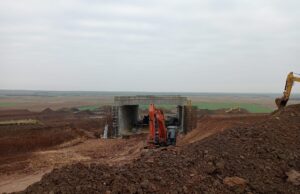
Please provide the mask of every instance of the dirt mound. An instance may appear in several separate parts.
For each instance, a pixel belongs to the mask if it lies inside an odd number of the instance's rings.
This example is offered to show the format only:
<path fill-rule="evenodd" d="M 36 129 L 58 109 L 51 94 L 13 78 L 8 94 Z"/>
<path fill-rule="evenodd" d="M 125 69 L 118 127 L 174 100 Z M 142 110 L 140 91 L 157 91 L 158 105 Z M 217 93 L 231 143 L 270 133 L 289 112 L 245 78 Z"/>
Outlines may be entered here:
<path fill-rule="evenodd" d="M 29 110 L 25 109 L 17 109 L 15 110 L 0 110 L 0 121 L 16 119 L 20 119 L 33 118 L 38 114 L 34 112 L 30 112 Z"/>
<path fill-rule="evenodd" d="M 31 114 L 33 113 L 26 109 L 17 109 L 19 110 L 15 109 L 17 110 L 0 110 L 0 116 L 11 116 L 14 115 L 12 116 L 20 115 L 24 115 Z"/>
<path fill-rule="evenodd" d="M 73 108 L 70 108 L 70 111 L 74 112 L 73 113 L 81 111 L 77 108 L 75 107 L 71 107 Z"/>
<path fill-rule="evenodd" d="M 88 116 L 95 115 L 92 111 L 88 110 L 84 110 L 77 112 L 76 115 L 79 116 Z"/>
<path fill-rule="evenodd" d="M 0 164 L 2 163 L 2 159 L 6 156 L 9 155 L 9 156 L 21 153 L 26 153 L 34 151 L 48 148 L 82 136 L 79 132 L 69 129 L 45 128 L 37 128 L 37 130 L 33 129 L 23 129 L 22 133 L 18 133 L 18 136 L 12 134 L 13 132 L 8 131 L 8 132 L 1 130 L 0 137 L 1 135 L 0 142 Z"/>
<path fill-rule="evenodd" d="M 198 109 L 198 115 L 201 116 L 205 115 L 220 114 L 249 114 L 249 111 L 245 109 L 241 108 L 231 108 L 229 109 L 218 109 L 214 110 L 204 109 Z"/>
<path fill-rule="evenodd" d="M 250 112 L 248 110 L 241 108 L 233 108 L 225 110 L 225 113 L 232 114 L 247 114 Z"/>
<path fill-rule="evenodd" d="M 272 114 L 273 116 L 277 117 L 284 116 L 282 117 L 287 117 L 292 116 L 290 117 L 296 116 L 300 116 L 300 104 L 293 104 L 295 105 L 290 105 L 282 109 L 274 111 Z"/>
<path fill-rule="evenodd" d="M 198 120 L 198 123 L 197 128 L 193 130 L 187 134 L 181 137 L 181 136 L 178 137 L 177 142 L 178 145 L 182 145 L 199 141 L 207 137 L 219 132 L 235 127 L 243 127 L 247 126 L 252 125 L 255 123 L 260 122 L 264 120 L 269 116 L 265 115 L 239 115 L 235 116 L 231 115 L 205 115 Z"/>
<path fill-rule="evenodd" d="M 51 114 L 55 112 L 55 111 L 50 108 L 47 108 L 42 111 L 40 112 L 43 114 Z"/>
<path fill-rule="evenodd" d="M 80 163 L 54 170 L 43 177 L 41 181 L 27 188 L 23 193 L 41 193 L 45 192 L 58 193 L 100 193 L 148 193 L 152 192 L 165 193 L 276 193 L 299 193 L 300 187 L 290 181 L 289 172 L 300 172 L 300 105 L 288 107 L 263 121 L 250 126 L 241 127 L 229 129 L 200 141 L 177 148 L 171 147 L 153 150 L 147 150 L 135 162 L 118 167 L 110 167 L 98 164 L 84 165 Z"/>

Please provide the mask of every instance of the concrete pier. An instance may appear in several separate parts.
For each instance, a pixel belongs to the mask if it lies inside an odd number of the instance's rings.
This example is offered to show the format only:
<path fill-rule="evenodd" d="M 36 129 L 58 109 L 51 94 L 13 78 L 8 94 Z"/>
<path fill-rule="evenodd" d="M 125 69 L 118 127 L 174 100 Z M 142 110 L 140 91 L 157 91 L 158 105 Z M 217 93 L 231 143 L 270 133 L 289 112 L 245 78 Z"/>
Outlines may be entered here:
<path fill-rule="evenodd" d="M 121 134 L 125 134 L 127 132 L 131 132 L 131 131 L 138 119 L 138 110 L 139 106 L 137 105 L 122 105 L 124 106 L 120 106 L 119 111 L 118 122 L 119 120 L 119 131 L 123 133 Z"/>

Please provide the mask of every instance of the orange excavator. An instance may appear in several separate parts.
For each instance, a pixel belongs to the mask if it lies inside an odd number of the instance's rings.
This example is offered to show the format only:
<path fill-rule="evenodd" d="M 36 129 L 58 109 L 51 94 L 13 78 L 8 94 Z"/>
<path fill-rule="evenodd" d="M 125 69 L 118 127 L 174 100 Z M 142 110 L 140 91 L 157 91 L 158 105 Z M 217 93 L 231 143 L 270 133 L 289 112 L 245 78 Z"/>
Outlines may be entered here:
<path fill-rule="evenodd" d="M 154 104 L 150 104 L 149 109 L 149 132 L 148 143 L 148 147 L 152 148 L 155 147 L 166 146 L 170 143 L 168 142 L 172 142 L 172 136 L 174 140 L 175 135 L 169 135 L 168 132 L 168 131 L 165 125 L 165 119 L 163 111 L 155 108 Z"/>

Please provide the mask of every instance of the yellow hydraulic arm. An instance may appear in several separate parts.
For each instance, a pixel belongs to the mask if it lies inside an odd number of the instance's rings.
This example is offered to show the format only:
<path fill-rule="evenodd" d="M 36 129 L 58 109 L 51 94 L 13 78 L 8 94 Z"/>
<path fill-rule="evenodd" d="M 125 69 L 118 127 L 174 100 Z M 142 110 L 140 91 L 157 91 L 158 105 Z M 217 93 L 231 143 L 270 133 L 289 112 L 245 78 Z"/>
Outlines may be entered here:
<path fill-rule="evenodd" d="M 284 95 L 280 98 L 276 98 L 275 102 L 278 108 L 282 108 L 285 107 L 289 99 L 292 89 L 294 82 L 300 82 L 300 77 L 296 77 L 293 72 L 290 72 L 287 77 L 285 87 L 283 94 Z"/>

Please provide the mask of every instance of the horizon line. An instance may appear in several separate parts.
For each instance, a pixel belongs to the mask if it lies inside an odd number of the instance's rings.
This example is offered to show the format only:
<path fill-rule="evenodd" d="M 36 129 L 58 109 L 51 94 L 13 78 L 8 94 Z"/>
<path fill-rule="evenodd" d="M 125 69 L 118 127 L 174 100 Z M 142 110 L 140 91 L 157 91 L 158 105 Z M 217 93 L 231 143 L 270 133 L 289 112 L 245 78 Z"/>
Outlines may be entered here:
<path fill-rule="evenodd" d="M 216 94 L 282 94 L 282 92 L 210 92 L 204 91 L 206 92 L 192 91 L 131 91 L 133 90 L 129 91 L 116 90 L 112 91 L 104 90 L 49 90 L 31 89 L 0 89 L 0 91 L 10 91 L 29 92 L 68 92 L 72 93 L 73 92 L 95 92 L 114 93 L 156 93 L 182 93 L 201 94 L 211 93 Z M 292 94 L 300 94 L 299 92 L 295 92 Z"/>

